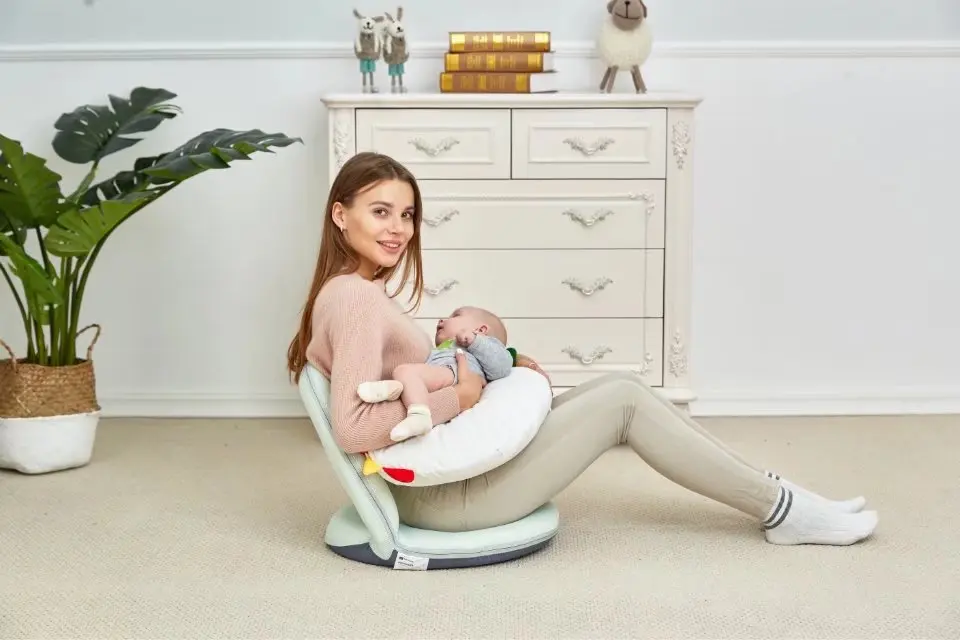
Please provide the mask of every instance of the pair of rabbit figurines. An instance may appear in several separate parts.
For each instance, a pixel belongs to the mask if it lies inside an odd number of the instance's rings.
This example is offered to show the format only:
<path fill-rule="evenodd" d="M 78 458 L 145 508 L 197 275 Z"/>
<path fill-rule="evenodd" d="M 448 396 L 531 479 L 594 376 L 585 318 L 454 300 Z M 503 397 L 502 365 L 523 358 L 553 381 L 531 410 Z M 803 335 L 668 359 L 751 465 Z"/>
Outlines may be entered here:
<path fill-rule="evenodd" d="M 364 16 L 355 8 L 352 13 L 358 19 L 358 27 L 353 51 L 360 63 L 360 70 L 363 80 L 363 93 L 378 93 L 375 80 L 376 61 L 382 57 L 384 62 L 388 65 L 388 74 L 391 80 L 391 92 L 405 93 L 406 89 L 403 85 L 403 76 L 405 72 L 405 64 L 409 57 L 409 49 L 405 30 L 401 22 L 403 15 L 403 7 L 398 7 L 395 18 L 388 12 L 375 16 Z M 381 33 L 380 23 L 385 23 Z"/>

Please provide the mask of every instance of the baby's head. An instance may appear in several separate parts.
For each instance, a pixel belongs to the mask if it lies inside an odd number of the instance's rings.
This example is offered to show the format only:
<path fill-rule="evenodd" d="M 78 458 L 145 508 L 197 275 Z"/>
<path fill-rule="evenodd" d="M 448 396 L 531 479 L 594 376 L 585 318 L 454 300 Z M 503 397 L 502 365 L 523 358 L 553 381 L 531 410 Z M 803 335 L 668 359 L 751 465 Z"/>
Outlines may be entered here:
<path fill-rule="evenodd" d="M 468 331 L 493 336 L 506 346 L 507 340 L 507 332 L 504 324 L 498 316 L 487 310 L 476 307 L 462 307 L 453 311 L 451 315 L 438 321 L 435 339 L 435 343 L 438 345 L 447 340 L 456 338 L 457 334 L 462 331 Z"/>

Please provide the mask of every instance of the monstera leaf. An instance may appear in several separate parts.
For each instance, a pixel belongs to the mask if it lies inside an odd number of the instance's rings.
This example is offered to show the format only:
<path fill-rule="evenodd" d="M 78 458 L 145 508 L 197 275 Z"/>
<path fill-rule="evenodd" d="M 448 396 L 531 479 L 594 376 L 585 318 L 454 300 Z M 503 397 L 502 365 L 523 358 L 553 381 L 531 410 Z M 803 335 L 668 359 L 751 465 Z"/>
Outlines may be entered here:
<path fill-rule="evenodd" d="M 138 87 L 132 91 L 129 99 L 109 95 L 110 107 L 102 105 L 84 105 L 60 116 L 54 125 L 58 132 L 53 139 L 53 148 L 61 158 L 71 163 L 84 164 L 100 160 L 106 156 L 137 144 L 142 138 L 131 135 L 153 130 L 164 121 L 175 117 L 181 111 L 177 106 L 164 103 L 177 95 L 164 89 Z"/>
<path fill-rule="evenodd" d="M 8 226 L 15 231 L 19 231 L 22 227 L 35 228 L 52 224 L 67 207 L 60 186 L 61 176 L 47 167 L 45 159 L 24 151 L 20 143 L 0 134 L 0 210 Z"/>
<path fill-rule="evenodd" d="M 91 207 L 71 210 L 63 214 L 51 228 L 44 239 L 44 243 L 50 254 L 60 257 L 74 257 L 87 255 L 114 229 L 131 215 L 148 204 L 153 198 L 145 192 L 140 197 L 132 196 L 116 200 L 105 200 Z"/>
<path fill-rule="evenodd" d="M 45 270 L 43 266 L 35 259 L 26 253 L 23 247 L 13 242 L 8 236 L 0 234 L 0 246 L 12 264 L 12 273 L 22 280 L 31 307 L 38 316 L 41 312 L 41 305 L 58 305 L 63 303 L 63 295 L 57 284 L 57 279 L 56 275 Z"/>
<path fill-rule="evenodd" d="M 210 169 L 226 169 L 233 160 L 249 160 L 252 153 L 259 152 L 274 153 L 269 147 L 284 147 L 303 140 L 297 137 L 288 137 L 279 133 L 268 134 L 258 129 L 243 131 L 220 128 L 199 134 L 176 149 L 160 155 L 140 158 L 135 161 L 133 170 L 121 171 L 111 178 L 91 186 L 78 200 L 81 204 L 90 206 L 99 202 L 123 197 L 145 191 L 156 191 L 160 194 L 173 185 Z"/>
<path fill-rule="evenodd" d="M 118 199 L 134 193 L 150 189 L 151 184 L 170 181 L 153 180 L 143 170 L 155 165 L 163 156 L 159 155 L 148 157 L 138 158 L 134 163 L 134 169 L 121 171 L 109 179 L 95 184 L 87 189 L 80 197 L 78 201 L 80 205 L 92 206 L 102 201 Z"/>
<path fill-rule="evenodd" d="M 274 153 L 269 147 L 285 147 L 297 142 L 302 142 L 301 138 L 292 138 L 280 133 L 265 133 L 258 129 L 239 131 L 222 128 L 218 128 L 200 134 L 169 153 L 162 155 L 152 167 L 142 170 L 156 182 L 171 181 L 182 181 L 210 169 L 224 169 L 229 167 L 229 163 L 235 160 L 248 160 L 250 155 L 258 151 L 269 153 Z"/>

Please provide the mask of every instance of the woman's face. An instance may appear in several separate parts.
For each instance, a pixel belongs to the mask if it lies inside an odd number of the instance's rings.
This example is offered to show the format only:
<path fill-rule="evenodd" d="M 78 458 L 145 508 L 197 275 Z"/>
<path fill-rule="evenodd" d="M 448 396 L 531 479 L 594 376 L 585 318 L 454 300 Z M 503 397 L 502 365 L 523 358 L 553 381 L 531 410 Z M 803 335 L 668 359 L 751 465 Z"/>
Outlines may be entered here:
<path fill-rule="evenodd" d="M 333 208 L 333 220 L 345 238 L 361 259 L 360 274 L 371 280 L 378 268 L 389 268 L 395 266 L 401 259 L 415 231 L 414 224 L 415 207 L 413 190 L 408 183 L 398 180 L 384 180 L 357 194 L 349 209 L 336 202 Z"/>

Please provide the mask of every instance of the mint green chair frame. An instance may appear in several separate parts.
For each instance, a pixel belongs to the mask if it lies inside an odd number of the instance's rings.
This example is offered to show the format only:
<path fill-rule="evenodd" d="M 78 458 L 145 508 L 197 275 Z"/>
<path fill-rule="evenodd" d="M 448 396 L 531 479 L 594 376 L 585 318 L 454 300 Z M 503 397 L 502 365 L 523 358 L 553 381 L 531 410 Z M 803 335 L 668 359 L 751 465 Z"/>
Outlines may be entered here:
<path fill-rule="evenodd" d="M 322 373 L 308 364 L 300 378 L 299 393 L 329 462 L 351 502 L 334 513 L 325 531 L 324 543 L 338 555 L 359 562 L 398 569 L 418 570 L 460 568 L 499 563 L 528 555 L 546 546 L 556 535 L 559 525 L 559 516 L 555 505 L 549 502 L 521 520 L 495 527 L 463 532 L 441 532 L 410 527 L 400 522 L 396 503 L 386 480 L 378 475 L 363 476 L 364 455 L 345 453 L 334 440 L 329 411 L 330 391 L 329 382 Z"/>

